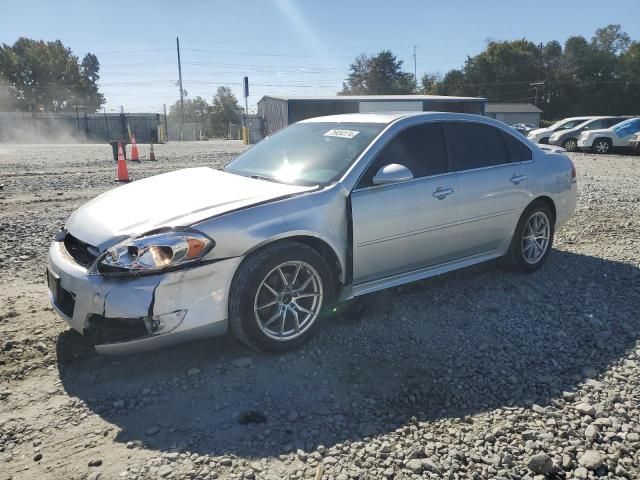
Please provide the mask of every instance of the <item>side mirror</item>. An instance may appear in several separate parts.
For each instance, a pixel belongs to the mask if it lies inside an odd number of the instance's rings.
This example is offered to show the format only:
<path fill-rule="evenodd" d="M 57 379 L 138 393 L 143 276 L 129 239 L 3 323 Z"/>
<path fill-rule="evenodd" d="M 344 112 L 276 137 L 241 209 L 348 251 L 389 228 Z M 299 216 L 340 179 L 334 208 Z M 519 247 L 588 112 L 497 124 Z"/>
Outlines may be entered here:
<path fill-rule="evenodd" d="M 389 164 L 380 168 L 373 179 L 373 185 L 383 185 L 404 182 L 413 179 L 413 173 L 405 166 L 398 164 Z"/>

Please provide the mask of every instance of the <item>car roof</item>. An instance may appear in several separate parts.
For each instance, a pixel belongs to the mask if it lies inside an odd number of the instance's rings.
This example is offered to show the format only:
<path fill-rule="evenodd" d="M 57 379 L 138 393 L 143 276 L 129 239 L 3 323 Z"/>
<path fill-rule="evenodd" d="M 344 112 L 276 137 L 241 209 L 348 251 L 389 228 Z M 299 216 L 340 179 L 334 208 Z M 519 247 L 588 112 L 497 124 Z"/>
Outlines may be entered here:
<path fill-rule="evenodd" d="M 491 118 L 475 114 L 468 114 L 445 112 L 427 111 L 405 111 L 401 112 L 380 112 L 344 114 L 316 117 L 303 120 L 297 123 L 320 123 L 324 122 L 331 123 L 372 123 L 389 124 L 401 119 L 412 118 L 421 118 L 437 120 L 468 120 L 479 121 L 485 123 L 493 123 Z"/>

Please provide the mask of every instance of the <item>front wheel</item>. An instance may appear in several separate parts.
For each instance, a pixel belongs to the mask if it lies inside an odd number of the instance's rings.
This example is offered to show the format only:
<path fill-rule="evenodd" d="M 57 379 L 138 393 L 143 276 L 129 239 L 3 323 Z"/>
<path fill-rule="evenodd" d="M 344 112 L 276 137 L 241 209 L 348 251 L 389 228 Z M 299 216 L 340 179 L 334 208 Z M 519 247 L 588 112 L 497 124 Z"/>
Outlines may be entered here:
<path fill-rule="evenodd" d="M 315 249 L 303 244 L 286 241 L 267 246 L 247 258 L 239 268 L 233 280 L 229 300 L 229 323 L 231 332 L 240 340 L 256 350 L 271 352 L 285 352 L 297 348 L 307 341 L 316 333 L 322 318 L 333 302 L 335 289 L 332 272 L 324 259 Z"/>
<path fill-rule="evenodd" d="M 555 220 L 552 212 L 545 202 L 535 201 L 523 213 L 516 228 L 508 253 L 505 258 L 507 265 L 516 271 L 527 272 L 532 272 L 540 268 L 550 253 L 553 241 Z"/>

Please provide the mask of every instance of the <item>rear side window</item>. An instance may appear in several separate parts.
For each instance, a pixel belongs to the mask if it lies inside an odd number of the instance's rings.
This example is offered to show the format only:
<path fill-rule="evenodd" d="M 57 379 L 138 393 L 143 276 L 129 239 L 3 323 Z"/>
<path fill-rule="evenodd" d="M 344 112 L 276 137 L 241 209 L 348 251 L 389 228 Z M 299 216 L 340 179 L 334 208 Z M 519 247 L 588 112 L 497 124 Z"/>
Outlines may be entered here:
<path fill-rule="evenodd" d="M 364 187 L 373 185 L 373 178 L 379 169 L 388 164 L 400 164 L 410 169 L 413 174 L 414 178 L 418 178 L 445 173 L 447 169 L 446 149 L 442 126 L 438 124 L 428 123 L 409 127 L 399 133 L 386 144 L 370 165 L 358 187 Z"/>
<path fill-rule="evenodd" d="M 513 136 L 505 132 L 501 132 L 504 140 L 507 151 L 508 157 L 510 162 L 520 162 L 527 161 L 532 159 L 532 153 L 530 149 L 522 142 Z"/>
<path fill-rule="evenodd" d="M 491 126 L 482 124 L 466 122 L 450 123 L 447 126 L 456 170 L 466 170 L 491 166 L 509 163 L 505 143 L 502 138 L 499 130 Z"/>

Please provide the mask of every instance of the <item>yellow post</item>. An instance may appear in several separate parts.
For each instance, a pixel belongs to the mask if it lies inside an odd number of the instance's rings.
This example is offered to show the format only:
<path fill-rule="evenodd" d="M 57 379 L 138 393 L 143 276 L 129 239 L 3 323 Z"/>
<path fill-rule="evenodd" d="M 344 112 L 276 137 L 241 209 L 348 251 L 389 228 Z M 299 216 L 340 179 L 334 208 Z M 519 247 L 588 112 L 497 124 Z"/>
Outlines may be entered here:
<path fill-rule="evenodd" d="M 249 144 L 249 140 L 248 129 L 246 126 L 243 126 L 242 129 L 243 142 L 245 145 Z"/>

